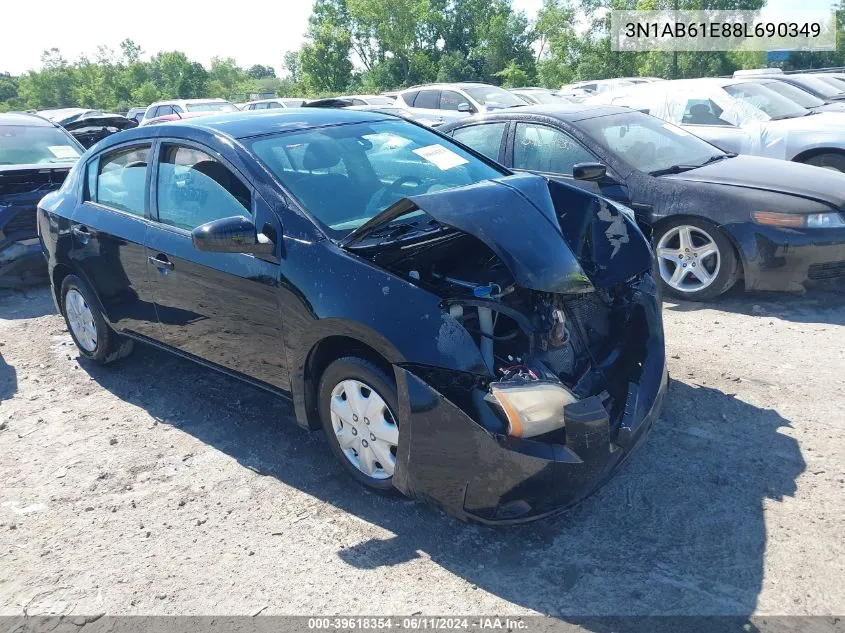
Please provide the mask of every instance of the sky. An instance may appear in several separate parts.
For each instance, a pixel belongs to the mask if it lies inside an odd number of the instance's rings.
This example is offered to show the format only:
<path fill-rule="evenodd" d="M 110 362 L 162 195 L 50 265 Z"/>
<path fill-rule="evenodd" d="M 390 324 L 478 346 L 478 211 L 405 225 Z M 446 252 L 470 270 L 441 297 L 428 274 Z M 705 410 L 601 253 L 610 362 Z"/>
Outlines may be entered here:
<path fill-rule="evenodd" d="M 97 0 L 86 1 L 82 6 L 62 0 L 39 0 L 36 13 L 27 2 L 1 0 L 4 25 L 20 25 L 14 29 L 5 29 L 0 41 L 0 71 L 18 74 L 40 67 L 41 54 L 46 49 L 57 47 L 66 59 L 74 62 L 82 53 L 94 60 L 98 45 L 105 45 L 119 51 L 119 43 L 126 38 L 134 40 L 146 53 L 145 57 L 161 51 L 181 50 L 190 58 L 208 66 L 212 57 L 233 57 L 242 68 L 260 64 L 273 66 L 281 75 L 281 60 L 285 51 L 298 49 L 302 41 L 312 3 L 307 0 L 237 0 L 230 2 L 207 0 L 186 0 L 147 7 L 143 4 Z M 513 0 L 513 7 L 533 17 L 542 4 L 542 0 Z M 829 9 L 833 0 L 802 0 L 801 9 Z M 780 9 L 795 8 L 794 0 L 769 0 L 768 5 Z"/>

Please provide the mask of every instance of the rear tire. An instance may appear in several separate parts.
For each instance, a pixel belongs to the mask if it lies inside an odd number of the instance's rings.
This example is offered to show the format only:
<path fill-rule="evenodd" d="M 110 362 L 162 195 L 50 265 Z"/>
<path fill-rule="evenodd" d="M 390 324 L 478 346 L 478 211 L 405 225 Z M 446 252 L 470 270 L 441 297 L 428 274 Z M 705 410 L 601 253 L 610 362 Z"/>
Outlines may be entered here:
<path fill-rule="evenodd" d="M 665 294 L 676 298 L 694 301 L 706 301 L 721 295 L 734 285 L 739 275 L 739 262 L 732 243 L 716 225 L 699 218 L 676 218 L 659 225 L 654 232 L 654 240 L 661 280 Z"/>
<path fill-rule="evenodd" d="M 817 154 L 805 160 L 805 164 L 816 166 L 840 172 L 845 172 L 845 154 L 836 153 L 834 152 L 827 152 L 825 153 Z"/>
<path fill-rule="evenodd" d="M 323 371 L 318 390 L 318 412 L 331 449 L 346 471 L 359 483 L 375 491 L 389 492 L 394 490 L 392 481 L 398 447 L 398 426 L 395 414 L 398 410 L 398 396 L 394 380 L 372 362 L 355 356 L 347 356 L 334 361 Z"/>
<path fill-rule="evenodd" d="M 81 355 L 100 364 L 107 364 L 129 355 L 133 349 L 133 341 L 118 334 L 108 326 L 100 310 L 94 294 L 83 280 L 73 275 L 68 275 L 63 281 L 60 294 L 62 311 L 69 331 Z"/>

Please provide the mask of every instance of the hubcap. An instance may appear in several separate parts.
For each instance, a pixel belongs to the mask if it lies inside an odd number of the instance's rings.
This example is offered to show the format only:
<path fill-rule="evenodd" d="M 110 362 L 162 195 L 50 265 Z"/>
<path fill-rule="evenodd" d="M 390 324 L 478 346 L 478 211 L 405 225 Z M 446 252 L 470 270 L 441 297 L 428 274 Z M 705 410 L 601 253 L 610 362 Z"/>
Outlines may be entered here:
<path fill-rule="evenodd" d="M 386 479 L 392 476 L 395 468 L 398 439 L 398 428 L 394 416 L 381 396 L 372 388 L 360 381 L 349 379 L 337 384 L 331 394 L 330 410 L 332 426 L 341 449 L 348 460 L 359 470 L 366 475 L 375 479 Z"/>
<path fill-rule="evenodd" d="M 83 296 L 75 289 L 70 289 L 66 295 L 66 310 L 68 323 L 73 334 L 80 346 L 87 352 L 93 352 L 97 346 L 97 334 L 93 314 Z"/>
<path fill-rule="evenodd" d="M 660 239 L 656 249 L 661 277 L 665 283 L 677 291 L 690 293 L 703 290 L 711 285 L 719 273 L 721 261 L 718 247 L 714 239 L 705 231 L 695 226 L 683 225 L 669 230 Z"/>

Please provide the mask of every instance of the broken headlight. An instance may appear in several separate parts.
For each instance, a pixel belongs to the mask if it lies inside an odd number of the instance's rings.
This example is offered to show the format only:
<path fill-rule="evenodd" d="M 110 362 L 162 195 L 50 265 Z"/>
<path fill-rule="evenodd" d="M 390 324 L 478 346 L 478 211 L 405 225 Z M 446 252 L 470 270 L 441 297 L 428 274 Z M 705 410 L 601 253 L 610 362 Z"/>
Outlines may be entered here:
<path fill-rule="evenodd" d="M 508 434 L 517 437 L 530 438 L 564 427 L 564 407 L 576 401 L 576 397 L 567 389 L 558 383 L 537 381 L 527 382 L 497 383 L 490 385 L 490 392 L 504 412 L 508 420 Z"/>

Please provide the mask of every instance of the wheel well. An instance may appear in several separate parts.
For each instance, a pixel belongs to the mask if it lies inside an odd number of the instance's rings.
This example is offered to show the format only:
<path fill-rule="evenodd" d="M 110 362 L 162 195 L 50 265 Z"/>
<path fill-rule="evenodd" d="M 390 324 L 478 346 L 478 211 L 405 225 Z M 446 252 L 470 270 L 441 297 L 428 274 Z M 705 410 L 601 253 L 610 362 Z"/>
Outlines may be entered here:
<path fill-rule="evenodd" d="M 321 426 L 317 411 L 317 393 L 321 376 L 328 365 L 339 358 L 346 356 L 358 356 L 373 363 L 392 378 L 394 374 L 391 364 L 378 352 L 370 346 L 354 338 L 343 336 L 330 336 L 319 341 L 311 350 L 305 363 L 304 374 L 305 401 L 309 428 L 317 430 Z"/>
<path fill-rule="evenodd" d="M 67 276 L 73 274 L 73 270 L 69 267 L 63 264 L 58 264 L 53 268 L 52 279 L 53 291 L 55 295 L 56 303 L 60 311 L 62 310 L 61 291 L 62 283 Z"/>
<path fill-rule="evenodd" d="M 819 155 L 830 154 L 845 156 L 845 152 L 835 148 L 816 148 L 814 149 L 807 150 L 793 157 L 792 161 L 802 163 L 811 158 Z"/>
<path fill-rule="evenodd" d="M 731 245 L 737 260 L 737 279 L 744 279 L 744 264 L 741 252 L 737 243 L 732 235 L 727 231 L 721 230 L 720 225 L 708 219 L 699 216 L 685 215 L 670 215 L 657 220 L 653 225 L 653 235 L 652 242 L 656 249 L 656 241 L 654 238 L 658 233 L 660 229 L 671 221 L 680 220 L 688 220 L 702 222 L 709 224 L 716 229 L 719 229 Z"/>

